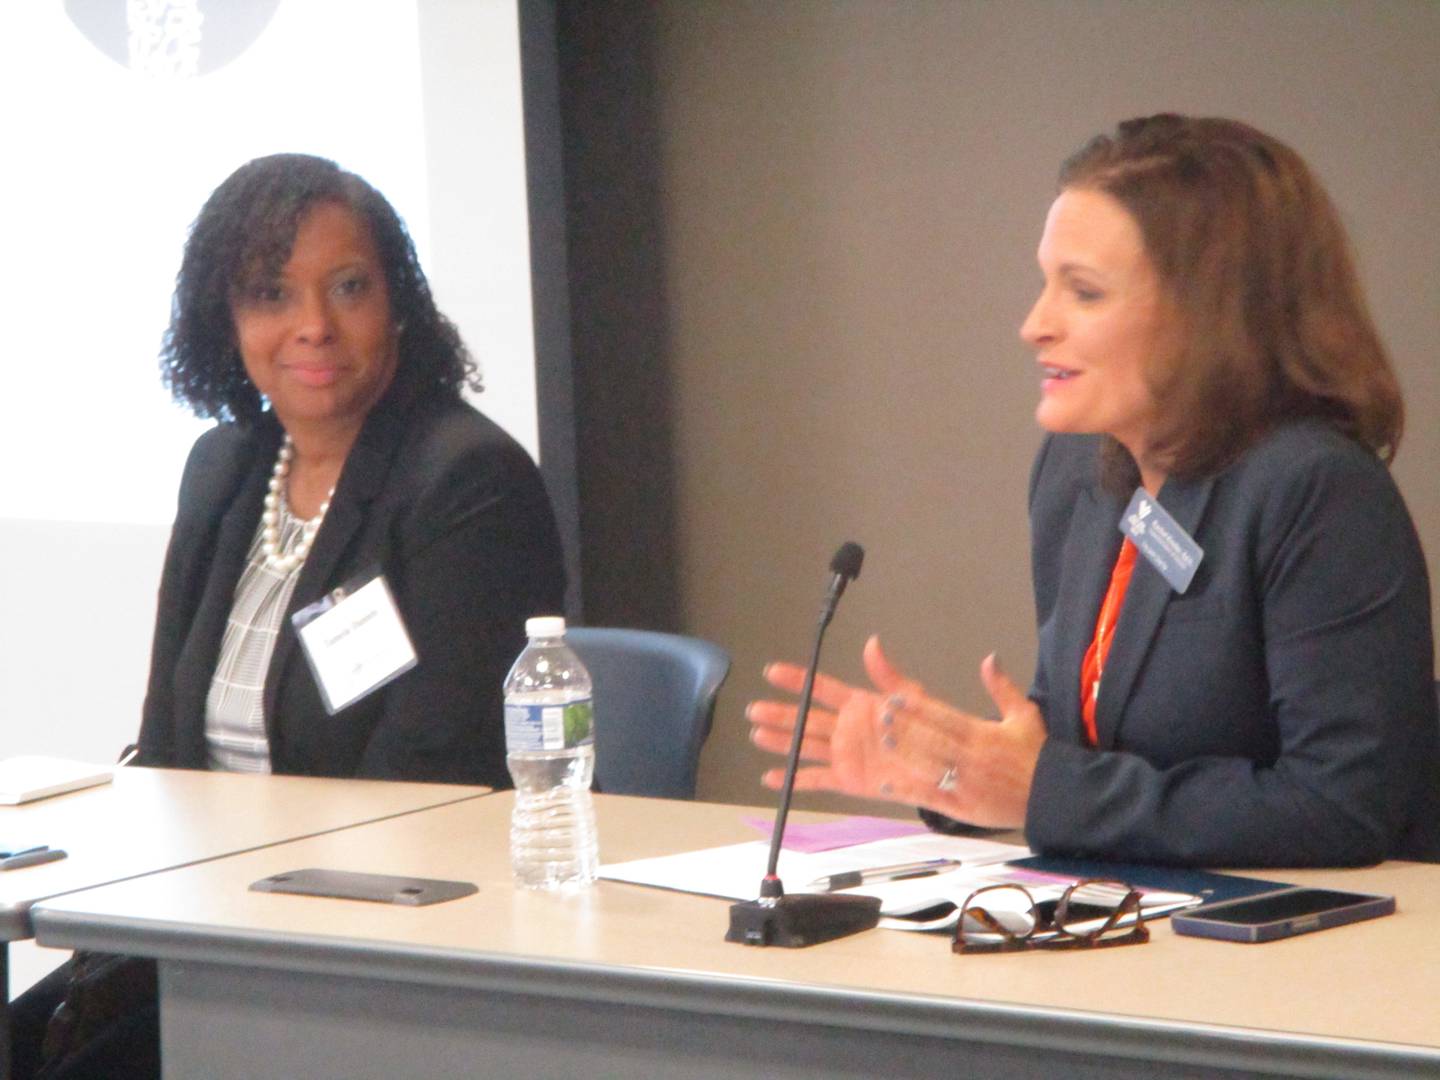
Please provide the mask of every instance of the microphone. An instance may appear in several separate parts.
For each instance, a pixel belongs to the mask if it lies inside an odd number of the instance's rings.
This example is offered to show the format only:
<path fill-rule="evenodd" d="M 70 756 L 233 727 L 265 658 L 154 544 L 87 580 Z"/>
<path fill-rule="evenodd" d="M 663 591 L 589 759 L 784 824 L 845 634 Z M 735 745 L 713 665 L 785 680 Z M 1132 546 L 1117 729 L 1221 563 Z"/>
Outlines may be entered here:
<path fill-rule="evenodd" d="M 848 541 L 840 547 L 832 558 L 830 565 L 832 579 L 823 605 L 820 626 L 822 632 L 832 619 L 839 600 L 851 580 L 858 578 L 864 558 L 864 549 L 858 544 Z"/>
<path fill-rule="evenodd" d="M 862 546 L 848 541 L 839 548 L 829 564 L 832 576 L 821 610 L 812 657 L 803 683 L 771 842 L 766 874 L 761 883 L 759 899 L 731 905 L 727 941 L 756 946 L 802 947 L 843 937 L 876 926 L 881 902 L 877 897 L 835 894 L 785 894 L 777 869 L 783 834 L 793 793 L 802 742 L 819 662 L 824 633 L 849 582 L 859 576 L 864 554 Z"/>

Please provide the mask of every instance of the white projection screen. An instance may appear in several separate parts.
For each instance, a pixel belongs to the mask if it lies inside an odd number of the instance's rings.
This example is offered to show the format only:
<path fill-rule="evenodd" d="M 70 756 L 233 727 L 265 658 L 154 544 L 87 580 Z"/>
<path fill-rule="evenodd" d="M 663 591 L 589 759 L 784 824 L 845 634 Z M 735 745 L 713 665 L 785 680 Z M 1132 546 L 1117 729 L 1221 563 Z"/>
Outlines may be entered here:
<path fill-rule="evenodd" d="M 515 0 L 54 0 L 3 4 L 0 70 L 0 143 L 5 147 L 0 195 L 6 214 L 3 296 L 5 388 L 0 397 L 0 453 L 6 463 L 0 532 L 0 757 L 33 751 L 110 759 L 138 728 L 158 578 L 181 469 L 190 443 L 205 426 L 172 403 L 159 381 L 157 353 L 186 231 L 207 194 L 241 162 L 270 152 L 300 151 L 329 156 L 385 192 L 409 226 L 441 307 L 457 323 L 483 370 L 487 389 L 476 403 L 539 456 L 519 40 Z"/>

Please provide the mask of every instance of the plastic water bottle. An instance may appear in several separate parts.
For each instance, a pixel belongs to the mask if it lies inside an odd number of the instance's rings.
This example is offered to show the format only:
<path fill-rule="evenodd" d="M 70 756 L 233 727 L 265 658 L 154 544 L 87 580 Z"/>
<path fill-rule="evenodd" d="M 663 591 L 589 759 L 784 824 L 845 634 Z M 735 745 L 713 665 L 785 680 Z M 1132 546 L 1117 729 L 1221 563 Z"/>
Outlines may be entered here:
<path fill-rule="evenodd" d="M 598 863 L 597 837 L 590 791 L 594 765 L 592 684 L 588 671 L 564 641 L 565 619 L 554 616 L 528 618 L 525 629 L 530 641 L 509 672 L 504 686 L 507 764 L 516 789 L 510 840 L 512 868 L 518 886 L 535 889 L 580 888 L 594 882 Z"/>

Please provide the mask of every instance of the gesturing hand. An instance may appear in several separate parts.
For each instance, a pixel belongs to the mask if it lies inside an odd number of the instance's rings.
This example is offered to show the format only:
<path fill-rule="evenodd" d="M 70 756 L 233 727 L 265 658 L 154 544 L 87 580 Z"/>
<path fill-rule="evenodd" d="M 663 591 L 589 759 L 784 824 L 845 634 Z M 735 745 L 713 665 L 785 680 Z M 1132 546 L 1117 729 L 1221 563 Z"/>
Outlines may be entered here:
<path fill-rule="evenodd" d="M 1000 712 L 999 722 L 982 719 L 928 695 L 917 681 L 907 678 L 886 656 L 873 635 L 864 648 L 864 664 L 875 691 L 860 689 L 825 675 L 816 676 L 814 700 L 800 754 L 809 764 L 796 771 L 796 790 L 827 790 L 924 806 L 970 823 L 994 827 L 1022 827 L 1036 763 L 1046 736 L 1039 708 L 1001 671 L 992 654 L 981 663 L 981 679 Z M 747 710 L 755 745 L 775 753 L 787 754 L 796 714 L 795 705 L 757 700 Z M 778 689 L 799 693 L 805 671 L 787 662 L 768 665 L 765 678 Z M 762 777 L 768 787 L 779 787 L 784 770 L 772 769 Z"/>

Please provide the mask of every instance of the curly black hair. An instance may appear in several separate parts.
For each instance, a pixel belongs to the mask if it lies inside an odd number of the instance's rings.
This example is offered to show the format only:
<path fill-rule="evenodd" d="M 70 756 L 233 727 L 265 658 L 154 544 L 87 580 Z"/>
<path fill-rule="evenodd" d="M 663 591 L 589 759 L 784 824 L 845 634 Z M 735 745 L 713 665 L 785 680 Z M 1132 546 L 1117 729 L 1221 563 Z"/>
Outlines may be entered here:
<path fill-rule="evenodd" d="M 398 328 L 398 365 L 388 397 L 406 403 L 438 395 L 457 395 L 463 386 L 481 389 L 479 373 L 455 326 L 437 309 L 408 232 L 389 202 L 363 178 L 339 168 L 333 161 L 305 154 L 285 153 L 255 159 L 240 167 L 211 194 L 191 228 L 173 294 L 171 320 L 164 337 L 160 356 L 163 381 L 176 399 L 200 417 L 254 423 L 264 411 L 264 400 L 248 378 L 237 349 L 230 298 L 246 285 L 278 275 L 290 255 L 299 223 L 314 203 L 342 203 L 368 224 L 385 275 L 392 319 Z"/>

